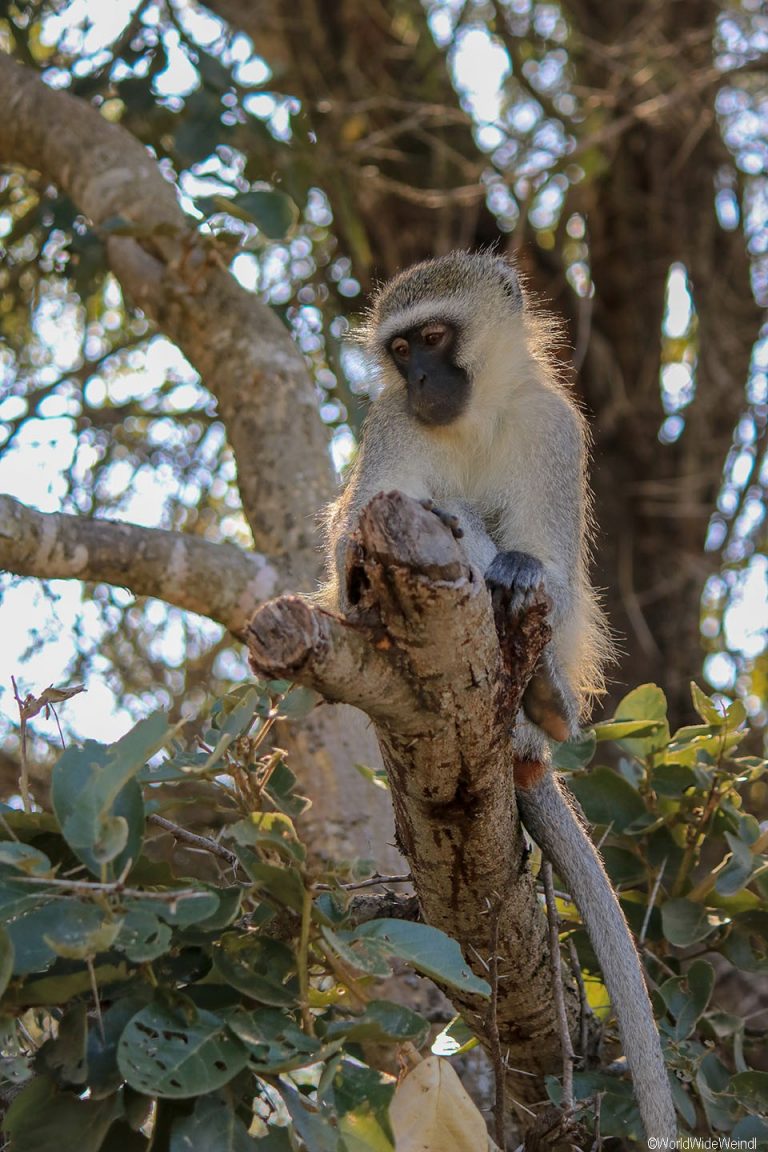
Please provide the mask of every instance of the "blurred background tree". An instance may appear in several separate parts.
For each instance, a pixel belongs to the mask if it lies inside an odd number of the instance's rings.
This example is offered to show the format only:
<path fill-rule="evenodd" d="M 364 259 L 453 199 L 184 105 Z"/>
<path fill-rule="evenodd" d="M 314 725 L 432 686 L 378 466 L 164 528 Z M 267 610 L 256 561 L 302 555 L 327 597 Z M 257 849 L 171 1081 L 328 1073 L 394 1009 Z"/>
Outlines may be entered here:
<path fill-rule="evenodd" d="M 767 723 L 765 514 L 768 343 L 760 340 L 761 309 L 768 298 L 768 85 L 768 19 L 759 0 L 718 4 L 702 0 L 538 3 L 533 0 L 332 0 L 211 0 L 206 5 L 188 0 L 8 0 L 0 5 L 0 46 L 55 90 L 67 89 L 150 148 L 216 262 L 270 306 L 290 329 L 313 375 L 317 405 L 339 468 L 352 456 L 371 381 L 344 337 L 375 282 L 415 260 L 453 248 L 493 244 L 516 257 L 531 287 L 565 319 L 563 361 L 593 425 L 597 523 L 596 573 L 623 651 L 608 709 L 629 684 L 655 679 L 666 688 L 673 725 L 689 715 L 688 681 L 702 666 L 712 688 L 742 700 L 757 731 Z M 108 246 L 133 228 L 120 214 L 94 224 L 34 166 L 9 165 L 0 178 L 0 233 L 6 254 L 0 274 L 0 487 L 34 507 L 181 531 L 207 541 L 252 546 L 255 516 L 243 514 L 244 461 L 207 379 L 180 352 L 150 306 L 141 311 L 109 268 Z M 61 720 L 90 735 L 96 706 L 128 723 L 158 701 L 177 715 L 246 675 L 240 649 L 218 623 L 110 583 L 69 584 L 3 577 L 5 658 L 1 684 L 9 786 L 16 777 L 10 672 L 33 685 L 83 679 L 90 695 L 71 702 Z M 309 558 L 294 586 L 306 585 L 320 561 Z M 315 504 L 328 497 L 322 484 L 307 489 Z"/>

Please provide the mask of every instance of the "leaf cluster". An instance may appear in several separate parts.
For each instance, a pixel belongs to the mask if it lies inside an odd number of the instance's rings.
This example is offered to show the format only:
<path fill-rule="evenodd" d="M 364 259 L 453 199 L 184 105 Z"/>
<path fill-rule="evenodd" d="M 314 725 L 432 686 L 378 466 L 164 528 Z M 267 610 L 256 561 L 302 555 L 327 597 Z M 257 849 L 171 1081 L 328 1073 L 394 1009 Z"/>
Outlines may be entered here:
<path fill-rule="evenodd" d="M 768 833 L 745 808 L 744 799 L 768 767 L 764 759 L 739 753 L 746 734 L 744 705 L 709 698 L 693 683 L 692 700 L 699 722 L 670 733 L 664 692 L 648 683 L 632 691 L 620 703 L 613 719 L 586 732 L 580 740 L 557 747 L 555 761 L 596 833 L 608 871 L 639 944 L 650 982 L 682 1129 L 701 1134 L 726 1133 L 736 1139 L 767 1139 L 768 1077 L 764 1063 L 765 1012 L 768 965 Z M 631 1096 L 621 1083 L 603 1073 L 588 1071 L 576 1075 L 576 1093 L 586 1100 L 600 1098 L 601 1134 L 619 1133 L 632 1109 Z M 594 955 L 574 909 L 567 901 L 561 905 L 586 978 L 587 995 L 596 1011 L 605 1014 L 605 998 Z M 763 988 L 754 1023 L 738 1009 L 745 996 Z M 601 754 L 606 741 L 616 741 L 620 755 L 611 766 Z M 559 1085 L 552 1082 L 552 1095 L 558 1097 Z"/>
<path fill-rule="evenodd" d="M 400 919 L 360 919 L 344 885 L 356 870 L 311 867 L 294 822 L 307 805 L 280 751 L 266 749 L 265 738 L 279 717 L 299 715 L 314 702 L 303 692 L 274 684 L 243 687 L 215 703 L 208 730 L 194 748 L 182 746 L 163 713 L 152 714 L 111 746 L 91 741 L 68 747 L 53 768 L 50 810 L 0 812 L 0 1090 L 7 1108 L 3 1128 L 14 1152 L 56 1152 L 63 1146 L 95 1152 L 101 1149 L 223 1150 L 382 1152 L 394 1148 L 388 1110 L 396 1079 L 369 1062 L 366 1052 L 424 1045 L 430 1027 L 422 1015 L 376 996 L 371 981 L 389 974 L 393 957 L 440 982 L 487 996 L 489 988 L 469 971 L 456 944 L 434 928 Z M 162 816 L 193 784 L 207 789 L 216 837 L 193 834 Z"/>

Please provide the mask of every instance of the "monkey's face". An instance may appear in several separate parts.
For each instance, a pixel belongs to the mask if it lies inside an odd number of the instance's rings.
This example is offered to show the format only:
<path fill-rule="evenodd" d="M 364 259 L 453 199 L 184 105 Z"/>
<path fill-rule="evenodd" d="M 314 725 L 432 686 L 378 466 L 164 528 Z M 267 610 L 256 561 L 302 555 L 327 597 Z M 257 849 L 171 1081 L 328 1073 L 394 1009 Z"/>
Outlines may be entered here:
<path fill-rule="evenodd" d="M 456 325 L 443 321 L 436 320 L 420 324 L 395 334 L 388 343 L 388 353 L 406 385 L 408 409 L 419 422 L 431 426 L 445 426 L 456 420 L 466 409 L 470 396 L 470 383 L 466 370 L 457 363 L 456 357 L 459 334 Z"/>

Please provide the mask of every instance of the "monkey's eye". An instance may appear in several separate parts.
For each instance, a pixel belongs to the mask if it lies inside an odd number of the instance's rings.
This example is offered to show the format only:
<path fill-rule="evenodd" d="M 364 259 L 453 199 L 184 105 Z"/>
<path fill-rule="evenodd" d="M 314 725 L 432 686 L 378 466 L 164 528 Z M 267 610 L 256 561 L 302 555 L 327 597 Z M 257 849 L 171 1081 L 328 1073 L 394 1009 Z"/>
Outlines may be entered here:
<path fill-rule="evenodd" d="M 430 347 L 436 347 L 443 343 L 448 334 L 448 328 L 443 325 L 434 324 L 426 328 L 422 332 L 422 338 L 425 344 Z"/>
<path fill-rule="evenodd" d="M 390 349 L 391 353 L 398 359 L 404 359 L 408 357 L 410 349 L 408 341 L 401 337 L 397 337 L 391 342 Z"/>

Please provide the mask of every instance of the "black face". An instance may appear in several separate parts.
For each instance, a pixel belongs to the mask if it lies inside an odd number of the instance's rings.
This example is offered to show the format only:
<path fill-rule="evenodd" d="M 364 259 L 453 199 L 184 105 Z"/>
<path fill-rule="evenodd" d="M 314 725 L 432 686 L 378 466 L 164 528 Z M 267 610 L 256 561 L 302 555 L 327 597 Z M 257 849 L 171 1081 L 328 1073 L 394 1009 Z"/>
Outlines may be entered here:
<path fill-rule="evenodd" d="M 428 425 L 439 426 L 450 424 L 461 415 L 469 402 L 470 384 L 465 370 L 456 364 L 454 357 L 457 343 L 457 331 L 452 325 L 436 321 L 417 326 L 394 336 L 389 344 L 389 351 L 395 364 L 406 383 L 409 411 L 421 422 Z"/>

